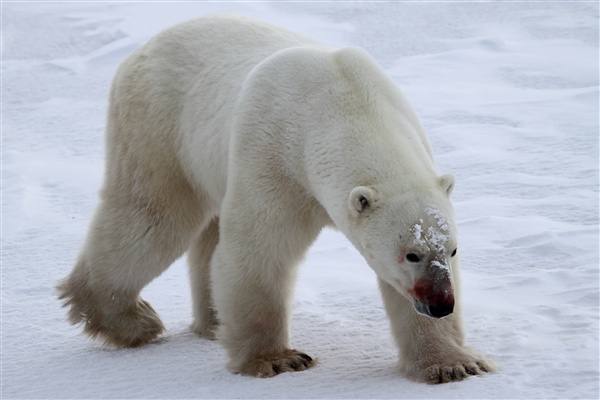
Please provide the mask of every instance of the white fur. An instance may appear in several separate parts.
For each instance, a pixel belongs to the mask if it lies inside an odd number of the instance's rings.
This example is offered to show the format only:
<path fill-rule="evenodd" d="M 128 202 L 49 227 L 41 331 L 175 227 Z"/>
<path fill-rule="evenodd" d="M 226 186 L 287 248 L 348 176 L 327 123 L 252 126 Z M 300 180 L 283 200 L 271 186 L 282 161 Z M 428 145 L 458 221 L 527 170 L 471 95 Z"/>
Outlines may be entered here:
<path fill-rule="evenodd" d="M 140 290 L 188 249 L 194 306 L 194 330 L 206 338 L 218 338 L 228 351 L 231 371 L 258 376 L 271 376 L 280 372 L 306 369 L 315 361 L 290 347 L 288 329 L 290 306 L 298 262 L 324 226 L 334 226 L 346 235 L 375 270 L 407 376 L 426 382 L 446 382 L 493 370 L 493 364 L 464 347 L 460 310 L 440 320 L 417 313 L 448 313 L 458 297 L 458 256 L 451 257 L 457 242 L 453 211 L 448 197 L 455 183 L 452 175 L 439 176 L 431 150 L 419 120 L 404 96 L 364 51 L 352 48 L 333 50 L 301 36 L 246 18 L 220 16 L 200 19 L 175 26 L 158 35 L 124 61 L 117 72 L 111 92 L 107 132 L 107 164 L 102 198 L 79 260 L 70 276 L 59 284 L 60 295 L 70 307 L 70 321 L 84 323 L 86 332 L 116 346 L 136 346 L 153 340 L 164 329 L 157 315 L 139 296 Z"/>

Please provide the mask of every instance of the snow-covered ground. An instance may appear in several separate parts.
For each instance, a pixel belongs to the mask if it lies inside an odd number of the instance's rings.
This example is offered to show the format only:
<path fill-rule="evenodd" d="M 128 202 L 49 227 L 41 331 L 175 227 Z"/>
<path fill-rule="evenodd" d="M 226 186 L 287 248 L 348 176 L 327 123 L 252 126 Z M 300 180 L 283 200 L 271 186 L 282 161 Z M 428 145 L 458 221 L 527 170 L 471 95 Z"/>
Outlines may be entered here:
<path fill-rule="evenodd" d="M 372 3 L 130 3 L 48 2 L 2 4 L 2 398 L 599 398 L 598 74 L 598 2 Z M 185 259 L 178 261 L 142 293 L 160 314 L 168 330 L 162 341 L 137 349 L 112 351 L 79 335 L 80 328 L 69 326 L 54 292 L 55 282 L 69 273 L 83 240 L 101 185 L 103 166 L 103 132 L 108 88 L 116 66 L 131 50 L 168 25 L 218 11 L 228 11 L 261 18 L 336 46 L 353 45 L 367 49 L 400 85 L 418 111 L 427 130 L 441 171 L 455 173 L 458 183 L 453 195 L 461 234 L 464 315 L 470 344 L 503 367 L 495 374 L 434 387 L 408 381 L 397 373 L 397 358 L 372 271 L 341 234 L 325 230 L 302 266 L 294 303 L 292 345 L 320 358 L 316 368 L 265 380 L 232 375 L 224 369 L 226 357 L 218 342 L 204 341 L 190 332 L 191 310 Z"/>

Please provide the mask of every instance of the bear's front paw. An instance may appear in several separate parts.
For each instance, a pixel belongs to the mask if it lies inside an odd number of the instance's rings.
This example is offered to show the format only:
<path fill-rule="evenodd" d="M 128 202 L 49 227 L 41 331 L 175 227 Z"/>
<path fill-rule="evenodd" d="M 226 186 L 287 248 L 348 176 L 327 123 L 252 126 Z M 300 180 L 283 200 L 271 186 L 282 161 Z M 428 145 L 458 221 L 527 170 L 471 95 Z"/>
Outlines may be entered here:
<path fill-rule="evenodd" d="M 246 375 L 264 378 L 269 378 L 284 372 L 302 371 L 315 365 L 316 361 L 306 354 L 296 350 L 291 349 L 278 356 L 263 357 L 254 359 L 244 364 L 240 369 L 235 372 Z"/>
<path fill-rule="evenodd" d="M 212 319 L 207 322 L 196 321 L 190 326 L 191 330 L 203 338 L 209 340 L 217 340 L 216 334 L 217 326 L 218 328 L 218 323 L 216 319 Z"/>
<path fill-rule="evenodd" d="M 409 378 L 431 384 L 447 383 L 462 380 L 470 376 L 481 375 L 495 371 L 497 367 L 493 362 L 466 349 L 462 351 L 450 357 L 430 358 L 426 360 L 419 362 L 412 367 L 408 367 L 405 371 Z"/>

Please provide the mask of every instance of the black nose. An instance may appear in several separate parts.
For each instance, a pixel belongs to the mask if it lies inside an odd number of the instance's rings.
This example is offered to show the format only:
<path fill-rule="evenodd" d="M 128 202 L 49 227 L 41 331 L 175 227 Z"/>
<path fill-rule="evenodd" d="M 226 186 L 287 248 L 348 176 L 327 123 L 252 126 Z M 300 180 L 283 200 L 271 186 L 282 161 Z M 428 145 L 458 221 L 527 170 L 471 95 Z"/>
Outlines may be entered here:
<path fill-rule="evenodd" d="M 437 318 L 441 318 L 446 316 L 452 313 L 453 311 L 454 306 L 454 302 L 446 302 L 448 303 L 443 303 L 434 305 L 430 305 L 428 309 L 431 316 Z"/>

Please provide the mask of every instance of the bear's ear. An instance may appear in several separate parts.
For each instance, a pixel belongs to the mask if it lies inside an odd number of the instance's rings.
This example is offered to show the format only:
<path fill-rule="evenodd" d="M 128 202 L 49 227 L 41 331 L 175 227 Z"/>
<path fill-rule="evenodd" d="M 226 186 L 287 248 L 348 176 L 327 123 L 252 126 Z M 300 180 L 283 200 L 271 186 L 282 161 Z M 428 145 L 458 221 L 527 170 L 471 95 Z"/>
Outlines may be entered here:
<path fill-rule="evenodd" d="M 455 179 L 453 175 L 451 174 L 444 174 L 446 175 L 442 175 L 439 179 L 439 183 L 446 193 L 448 197 L 450 196 L 453 190 L 455 183 Z"/>
<path fill-rule="evenodd" d="M 349 196 L 348 205 L 352 214 L 356 216 L 360 215 L 373 208 L 374 205 L 377 200 L 376 192 L 367 187 L 361 186 L 353 188 Z"/>

